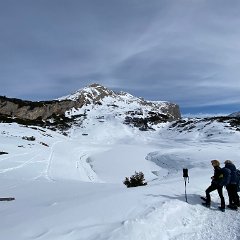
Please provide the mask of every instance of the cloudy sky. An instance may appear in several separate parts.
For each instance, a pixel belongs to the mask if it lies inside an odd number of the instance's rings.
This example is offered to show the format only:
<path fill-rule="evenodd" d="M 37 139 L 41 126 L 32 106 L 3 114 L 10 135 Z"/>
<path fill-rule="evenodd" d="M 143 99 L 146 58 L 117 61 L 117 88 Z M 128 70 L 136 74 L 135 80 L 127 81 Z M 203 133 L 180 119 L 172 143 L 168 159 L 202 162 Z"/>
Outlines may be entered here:
<path fill-rule="evenodd" d="M 223 0 L 36 0 L 0 0 L 0 95 L 31 100 L 48 100 L 66 95 L 92 83 L 98 83 L 117 91 L 124 90 L 136 96 L 143 97 L 149 100 L 163 100 L 178 103 L 183 113 L 229 113 L 240 110 L 240 0 L 234 0 L 229 1 Z"/>

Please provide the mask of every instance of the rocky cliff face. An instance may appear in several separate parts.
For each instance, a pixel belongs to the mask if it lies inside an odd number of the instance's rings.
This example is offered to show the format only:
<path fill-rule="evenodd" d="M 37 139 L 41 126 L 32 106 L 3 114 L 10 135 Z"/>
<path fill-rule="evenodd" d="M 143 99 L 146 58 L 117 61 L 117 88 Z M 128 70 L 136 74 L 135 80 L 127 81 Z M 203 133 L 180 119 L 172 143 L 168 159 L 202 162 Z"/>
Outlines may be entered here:
<path fill-rule="evenodd" d="M 50 117 L 55 114 L 56 115 L 61 115 L 65 114 L 66 111 L 74 107 L 80 107 L 83 105 L 79 102 L 77 103 L 69 100 L 59 101 L 43 101 L 39 102 L 25 101 L 18 99 L 7 98 L 5 97 L 0 97 L 0 114 L 8 116 L 15 117 L 22 119 L 26 119 L 33 120 L 40 118 L 41 119 L 46 119 Z"/>
<path fill-rule="evenodd" d="M 136 121 L 151 121 L 157 123 L 176 120 L 181 118 L 179 107 L 175 104 L 167 102 L 157 102 L 147 101 L 141 98 L 138 98 L 123 92 L 117 93 L 97 84 L 93 84 L 88 87 L 82 89 L 68 96 L 51 101 L 42 101 L 38 102 L 26 101 L 18 99 L 4 97 L 0 97 L 0 114 L 4 116 L 30 120 L 45 120 L 55 116 L 66 116 L 70 118 L 74 115 L 74 112 L 79 111 L 87 106 L 92 106 L 92 108 L 103 105 L 105 106 L 104 111 L 117 115 L 117 114 L 121 115 L 124 114 L 125 121 L 129 123 L 136 123 Z"/>

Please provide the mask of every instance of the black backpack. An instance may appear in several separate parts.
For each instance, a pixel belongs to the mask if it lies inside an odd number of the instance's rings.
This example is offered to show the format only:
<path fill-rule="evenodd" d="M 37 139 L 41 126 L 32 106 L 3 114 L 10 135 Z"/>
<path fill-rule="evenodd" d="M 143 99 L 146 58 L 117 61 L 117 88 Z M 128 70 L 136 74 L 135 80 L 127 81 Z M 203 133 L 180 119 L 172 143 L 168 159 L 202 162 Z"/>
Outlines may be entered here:
<path fill-rule="evenodd" d="M 222 186 L 225 186 L 229 184 L 230 183 L 231 173 L 230 169 L 229 169 L 225 167 L 224 166 L 221 170 L 223 176 L 222 177 L 221 182 L 220 182 Z"/>
<path fill-rule="evenodd" d="M 238 168 L 236 171 L 237 187 L 237 191 L 240 192 L 240 171 Z"/>

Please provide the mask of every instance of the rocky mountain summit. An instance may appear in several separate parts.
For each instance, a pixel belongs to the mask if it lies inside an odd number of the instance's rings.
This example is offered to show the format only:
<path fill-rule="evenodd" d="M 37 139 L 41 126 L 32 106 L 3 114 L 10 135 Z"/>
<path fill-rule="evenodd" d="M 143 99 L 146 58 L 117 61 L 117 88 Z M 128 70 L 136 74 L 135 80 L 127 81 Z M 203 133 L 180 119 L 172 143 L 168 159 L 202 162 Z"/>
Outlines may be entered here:
<path fill-rule="evenodd" d="M 141 129 L 142 130 L 147 130 L 152 125 L 164 122 L 177 120 L 181 118 L 180 110 L 178 105 L 173 103 L 157 101 L 148 101 L 141 98 L 135 97 L 128 93 L 123 92 L 117 93 L 98 84 L 93 84 L 89 86 L 79 90 L 72 94 L 52 101 L 29 101 L 13 98 L 8 98 L 4 96 L 0 96 L 0 109 L 1 121 L 9 122 L 14 121 L 36 125 L 57 125 L 57 127 L 61 126 L 62 128 L 67 127 L 69 122 L 79 120 L 80 122 L 87 118 L 88 112 L 99 110 L 102 112 L 102 116 L 97 116 L 103 119 L 105 115 L 112 116 L 116 118 L 122 119 L 123 123 L 132 125 Z"/>

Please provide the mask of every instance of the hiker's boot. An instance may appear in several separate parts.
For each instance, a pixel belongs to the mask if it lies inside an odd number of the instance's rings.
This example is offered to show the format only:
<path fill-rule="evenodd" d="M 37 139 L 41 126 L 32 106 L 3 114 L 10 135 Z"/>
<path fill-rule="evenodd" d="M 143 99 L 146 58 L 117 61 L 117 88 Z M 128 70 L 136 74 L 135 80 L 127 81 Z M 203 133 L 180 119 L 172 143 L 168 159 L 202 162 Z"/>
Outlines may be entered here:
<path fill-rule="evenodd" d="M 229 204 L 231 205 L 227 205 L 228 208 L 233 210 L 237 210 L 238 209 L 237 205 L 233 205 Z"/>
<path fill-rule="evenodd" d="M 221 207 L 218 207 L 219 210 L 223 212 L 225 212 L 225 208 Z"/>

